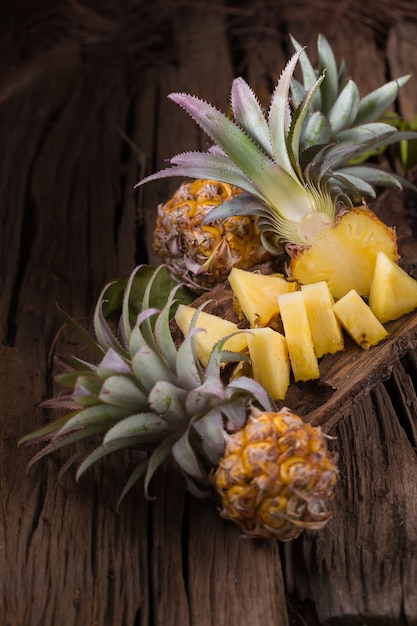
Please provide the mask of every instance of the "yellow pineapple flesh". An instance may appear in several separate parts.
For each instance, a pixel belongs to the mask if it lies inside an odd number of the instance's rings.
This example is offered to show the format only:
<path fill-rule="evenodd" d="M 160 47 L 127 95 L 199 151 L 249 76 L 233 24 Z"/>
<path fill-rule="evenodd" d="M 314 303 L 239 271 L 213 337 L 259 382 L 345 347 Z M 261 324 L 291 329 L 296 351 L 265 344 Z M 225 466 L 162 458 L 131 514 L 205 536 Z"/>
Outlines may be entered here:
<path fill-rule="evenodd" d="M 283 542 L 296 538 L 304 528 L 319 529 L 327 523 L 331 515 L 328 509 L 328 502 L 332 498 L 338 477 L 335 457 L 328 451 L 326 441 L 319 429 L 311 427 L 285 407 L 280 412 L 263 412 L 253 409 L 244 428 L 233 434 L 227 435 L 224 455 L 212 478 L 215 487 L 220 496 L 222 506 L 221 515 L 239 525 L 247 535 L 257 537 L 275 537 Z"/>
<path fill-rule="evenodd" d="M 404 271 L 400 266 L 395 263 L 382 252 L 377 255 L 374 277 L 371 286 L 369 301 L 370 308 L 378 319 L 382 323 L 397 319 L 417 308 L 417 281 Z"/>
<path fill-rule="evenodd" d="M 388 336 L 388 332 L 374 314 L 366 303 L 354 289 L 344 296 L 334 304 L 334 312 L 345 330 L 354 340 L 360 346 L 366 350 L 375 345 Z"/>
<path fill-rule="evenodd" d="M 274 400 L 284 400 L 290 383 L 290 364 L 286 339 L 281 333 L 277 332 L 270 328 L 266 327 L 251 330 L 248 334 L 248 345 L 250 358 L 252 366 L 252 372 L 253 378 L 263 386 Z"/>
<path fill-rule="evenodd" d="M 321 358 L 325 354 L 331 353 L 331 354 L 344 349 L 344 341 L 341 326 L 335 315 L 333 308 L 334 300 L 325 281 L 321 281 L 307 285 L 302 285 L 301 290 L 304 299 L 315 351 L 317 358 Z"/>
<path fill-rule="evenodd" d="M 302 292 L 298 291 L 280 295 L 278 297 L 281 318 L 287 343 L 291 366 L 295 381 L 305 381 L 319 378 L 319 370 L 317 358 L 315 353 L 311 331 L 307 316 L 307 312 Z"/>
<path fill-rule="evenodd" d="M 220 340 L 233 333 L 237 333 L 228 339 L 224 346 L 224 350 L 236 352 L 246 352 L 248 346 L 247 333 L 239 330 L 237 324 L 201 310 L 198 315 L 196 327 L 203 330 L 195 335 L 195 348 L 198 357 L 203 366 L 207 366 L 214 345 Z M 188 336 L 192 319 L 197 310 L 189 305 L 180 304 L 175 314 L 175 320 L 182 333 L 186 336 Z"/>
<path fill-rule="evenodd" d="M 374 273 L 376 258 L 379 251 L 384 252 L 392 261 L 397 261 L 398 255 L 395 232 L 381 221 L 377 217 L 368 207 L 359 207 L 342 213 L 335 226 L 326 228 L 315 234 L 310 247 L 300 248 L 294 247 L 291 252 L 292 258 L 289 268 L 292 278 L 303 284 L 326 281 L 334 298 L 339 299 L 353 288 L 360 296 L 368 297 Z"/>
<path fill-rule="evenodd" d="M 287 281 L 281 274 L 264 275 L 257 272 L 250 272 L 234 267 L 231 271 L 229 277 L 229 283 L 238 302 L 238 307 L 249 322 L 251 328 L 270 326 L 275 325 L 279 314 L 278 295 L 295 291 L 297 287 L 296 283 Z"/>

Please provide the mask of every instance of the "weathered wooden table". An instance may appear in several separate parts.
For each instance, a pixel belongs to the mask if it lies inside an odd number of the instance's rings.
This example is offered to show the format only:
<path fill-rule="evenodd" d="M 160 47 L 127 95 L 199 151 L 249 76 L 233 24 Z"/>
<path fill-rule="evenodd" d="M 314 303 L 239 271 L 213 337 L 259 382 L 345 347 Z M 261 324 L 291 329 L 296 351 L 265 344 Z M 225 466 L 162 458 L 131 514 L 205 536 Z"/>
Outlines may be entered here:
<path fill-rule="evenodd" d="M 178 181 L 162 181 L 135 193 L 134 184 L 144 174 L 162 166 L 164 158 L 206 143 L 189 118 L 165 98 L 170 91 L 190 91 L 226 108 L 231 79 L 242 73 L 262 96 L 271 90 L 288 56 L 288 31 L 314 51 L 318 31 L 325 33 L 365 93 L 391 77 L 417 72 L 417 28 L 415 3 L 341 3 L 324 2 L 307 10 L 299 3 L 259 0 L 252 3 L 155 0 L 152 4 L 132 0 L 120 8 L 116 0 L 109 0 L 96 12 L 85 3 L 19 2 L 0 19 L 0 289 L 0 624 L 11 626 L 155 626 L 368 624 L 417 625 L 417 381 L 416 320 L 412 315 L 393 326 L 390 341 L 374 350 L 362 367 L 358 352 L 347 371 L 358 379 L 355 393 L 338 405 L 338 389 L 346 382 L 335 364 L 327 370 L 322 402 L 315 400 L 312 416 L 332 434 L 340 459 L 341 479 L 333 506 L 334 516 L 323 532 L 307 534 L 284 546 L 273 542 L 242 540 L 237 529 L 220 519 L 213 503 L 189 498 L 173 467 L 160 472 L 152 485 L 155 501 L 145 502 L 139 487 L 127 497 L 118 515 L 114 507 L 134 458 L 126 453 L 105 461 L 76 484 L 71 470 L 60 478 L 59 469 L 66 456 L 61 453 L 25 472 L 32 450 L 17 449 L 17 439 L 49 418 L 38 404 L 52 394 L 52 350 L 78 350 L 61 332 L 55 302 L 81 321 L 90 319 L 96 298 L 105 282 L 128 274 L 136 263 L 153 260 L 150 242 L 156 205 L 168 197 Z M 417 202 L 395 191 L 379 205 L 385 221 L 398 227 L 401 254 L 411 273 L 417 277 Z M 415 77 L 400 94 L 399 111 L 409 119 L 417 114 L 417 81 Z"/>

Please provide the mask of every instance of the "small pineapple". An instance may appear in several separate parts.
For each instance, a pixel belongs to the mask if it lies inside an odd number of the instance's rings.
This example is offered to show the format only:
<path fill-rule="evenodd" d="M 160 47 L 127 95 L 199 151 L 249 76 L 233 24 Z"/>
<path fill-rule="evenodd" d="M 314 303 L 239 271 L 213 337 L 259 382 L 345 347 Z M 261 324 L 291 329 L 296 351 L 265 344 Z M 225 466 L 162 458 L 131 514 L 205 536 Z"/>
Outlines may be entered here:
<path fill-rule="evenodd" d="M 258 218 L 249 216 L 234 216 L 204 224 L 204 220 L 214 208 L 240 194 L 241 190 L 235 186 L 213 180 L 202 179 L 182 184 L 168 201 L 158 207 L 156 226 L 153 233 L 153 245 L 154 249 L 176 279 L 186 283 L 198 294 L 226 280 L 231 268 L 235 266 L 246 269 L 267 260 L 270 256 L 261 243 L 260 231 L 257 225 Z"/>
<path fill-rule="evenodd" d="M 330 518 L 327 503 L 332 494 L 337 478 L 337 470 L 333 459 L 329 454 L 322 433 L 305 423 L 285 407 L 280 412 L 263 412 L 253 409 L 245 427 L 232 435 L 227 436 L 225 452 L 213 477 L 216 490 L 221 494 L 222 508 L 221 515 L 242 527 L 246 535 L 258 537 L 277 537 L 284 542 L 296 538 L 304 528 L 317 529 L 322 528 Z"/>
<path fill-rule="evenodd" d="M 69 389 L 68 395 L 57 397 L 45 405 L 72 411 L 37 431 L 22 438 L 20 443 L 47 443 L 32 459 L 32 463 L 62 447 L 78 442 L 87 444 L 77 472 L 77 478 L 99 459 L 117 450 L 135 448 L 148 453 L 131 474 L 120 498 L 143 476 L 145 496 L 149 494 L 149 484 L 156 470 L 170 457 L 175 460 L 192 494 L 202 497 L 218 492 L 222 500 L 224 515 L 230 517 L 250 536 L 272 536 L 286 541 L 300 534 L 304 528 L 321 528 L 331 516 L 326 507 L 337 479 L 337 470 L 333 456 L 327 449 L 324 434 L 287 412 L 279 413 L 264 388 L 253 379 L 242 377 L 224 383 L 220 375 L 225 337 L 215 345 L 205 368 L 200 365 L 195 350 L 195 338 L 202 332 L 197 326 L 198 309 L 193 318 L 190 332 L 178 347 L 174 341 L 170 328 L 170 314 L 179 291 L 177 286 L 172 290 L 162 311 L 150 306 L 154 279 L 161 267 L 152 274 L 143 297 L 142 310 L 133 316 L 132 283 L 140 268 L 132 273 L 125 291 L 118 334 L 114 333 L 103 312 L 107 289 L 100 296 L 94 316 L 95 341 L 68 315 L 67 320 L 83 341 L 96 351 L 98 365 L 73 357 L 66 359 L 67 371 L 57 377 L 57 381 Z M 236 439 L 242 463 L 234 469 L 230 445 Z M 227 360 L 241 360 L 241 355 L 228 353 Z M 98 438 L 99 442 L 91 452 L 91 446 Z M 244 506 L 241 516 L 235 513 Z M 239 476 L 239 485 L 232 484 Z M 270 427 L 265 427 L 265 415 Z M 216 471 L 220 465 L 223 475 Z"/>
<path fill-rule="evenodd" d="M 281 252 L 283 244 L 289 256 L 287 271 L 292 278 L 301 283 L 327 282 L 333 297 L 340 298 L 354 288 L 362 296 L 368 297 L 378 251 L 382 251 L 393 261 L 399 260 L 395 232 L 380 221 L 361 199 L 375 196 L 374 186 L 401 186 L 407 183 L 396 175 L 368 165 L 352 165 L 371 150 L 416 137 L 416 133 L 399 131 L 391 125 L 379 121 L 410 76 L 404 76 L 388 83 L 360 99 L 358 87 L 351 79 L 346 80 L 344 66 L 338 70 L 330 45 L 321 35 L 319 41 L 319 70 L 314 70 L 304 50 L 295 42 L 296 51 L 284 69 L 272 96 L 268 114 L 264 112 L 253 91 L 241 77 L 234 80 L 231 93 L 232 120 L 208 103 L 196 97 L 182 93 L 172 93 L 169 97 L 184 109 L 207 134 L 215 144 L 206 152 L 188 152 L 171 158 L 172 166 L 145 178 L 138 185 L 167 176 L 211 177 L 239 187 L 244 192 L 217 206 L 205 219 L 204 223 L 236 216 L 257 215 L 265 247 L 273 253 Z M 299 61 L 304 75 L 304 84 L 296 82 L 292 76 Z"/>

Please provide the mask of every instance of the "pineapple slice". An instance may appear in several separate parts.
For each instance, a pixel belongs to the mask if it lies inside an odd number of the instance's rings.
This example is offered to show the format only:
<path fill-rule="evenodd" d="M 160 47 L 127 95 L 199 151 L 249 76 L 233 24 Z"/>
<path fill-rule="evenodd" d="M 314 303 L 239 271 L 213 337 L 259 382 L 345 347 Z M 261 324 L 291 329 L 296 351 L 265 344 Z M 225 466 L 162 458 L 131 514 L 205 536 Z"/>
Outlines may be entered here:
<path fill-rule="evenodd" d="M 374 275 L 370 290 L 369 303 L 370 308 L 381 323 L 397 319 L 417 308 L 417 281 L 407 274 L 400 266 L 395 263 L 383 252 L 379 252 L 377 256 Z"/>
<path fill-rule="evenodd" d="M 257 328 L 248 333 L 248 342 L 249 352 L 252 364 L 253 378 L 263 386 L 274 400 L 284 400 L 290 383 L 290 366 L 287 343 L 284 336 L 270 328 Z"/>
<path fill-rule="evenodd" d="M 291 365 L 295 381 L 305 381 L 319 378 L 319 370 L 317 358 L 315 352 L 305 304 L 303 295 L 301 291 L 294 291 L 296 292 L 279 295 L 278 300 L 282 322 L 287 343 Z"/>
<path fill-rule="evenodd" d="M 235 296 L 244 315 L 252 328 L 270 326 L 278 319 L 279 309 L 277 295 L 295 291 L 297 287 L 296 283 L 287 281 L 281 274 L 265 275 L 244 270 L 234 267 L 229 276 L 229 281 Z"/>
<path fill-rule="evenodd" d="M 325 281 L 302 286 L 301 289 L 303 295 L 315 350 L 317 358 L 321 358 L 324 354 L 337 352 L 344 349 L 344 341 L 341 326 L 333 310 L 334 300 Z"/>
<path fill-rule="evenodd" d="M 337 317 L 345 330 L 362 348 L 367 349 L 377 344 L 389 334 L 367 304 L 355 290 L 351 290 L 344 296 L 334 304 L 333 309 Z"/>
<path fill-rule="evenodd" d="M 203 311 L 198 314 L 196 328 L 202 328 L 206 332 L 200 332 L 195 335 L 195 348 L 198 357 L 203 366 L 207 366 L 213 347 L 218 341 L 227 336 L 238 331 L 238 326 L 234 323 Z M 196 309 L 188 305 L 180 304 L 176 312 L 175 317 L 176 322 L 185 337 L 188 335 L 191 321 L 195 313 Z M 224 350 L 239 352 L 243 352 L 247 350 L 248 344 L 247 333 L 243 332 L 239 333 L 228 339 L 224 346 Z"/>

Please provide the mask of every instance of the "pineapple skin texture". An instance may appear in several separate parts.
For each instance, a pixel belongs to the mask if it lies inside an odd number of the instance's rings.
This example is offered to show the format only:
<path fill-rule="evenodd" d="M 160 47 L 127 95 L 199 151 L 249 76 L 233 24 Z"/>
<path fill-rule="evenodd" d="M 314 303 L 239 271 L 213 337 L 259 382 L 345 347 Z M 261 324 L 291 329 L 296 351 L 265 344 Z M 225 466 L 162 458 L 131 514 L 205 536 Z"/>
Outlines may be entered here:
<path fill-rule="evenodd" d="M 327 282 L 330 291 L 335 299 L 340 299 L 353 288 L 360 296 L 369 297 L 378 252 L 382 251 L 395 263 L 399 258 L 395 231 L 382 222 L 368 207 L 363 206 L 347 210 L 338 217 L 335 225 L 319 232 L 315 237 L 310 247 L 304 248 L 293 246 L 288 248 L 291 258 L 289 266 L 289 273 L 292 278 L 303 284 L 315 283 L 323 280 Z"/>
<path fill-rule="evenodd" d="M 212 477 L 215 488 L 220 496 L 222 505 L 221 516 L 232 521 L 242 528 L 245 535 L 252 537 L 276 538 L 282 541 L 289 541 L 299 536 L 304 529 L 321 529 L 331 517 L 327 504 L 333 496 L 338 477 L 336 458 L 328 451 L 326 440 L 320 430 L 305 423 L 289 409 L 285 408 L 278 412 L 261 412 L 253 409 L 245 427 L 232 435 L 226 435 L 225 453 Z"/>
<path fill-rule="evenodd" d="M 232 267 L 249 268 L 270 258 L 269 254 L 262 245 L 256 217 L 250 216 L 234 216 L 224 220 L 204 225 L 203 221 L 212 209 L 240 194 L 242 190 L 229 184 L 206 179 L 199 179 L 192 182 L 183 183 L 166 203 L 159 205 L 156 224 L 153 234 L 153 248 L 176 279 L 186 283 L 197 292 L 207 290 L 226 280 Z"/>

